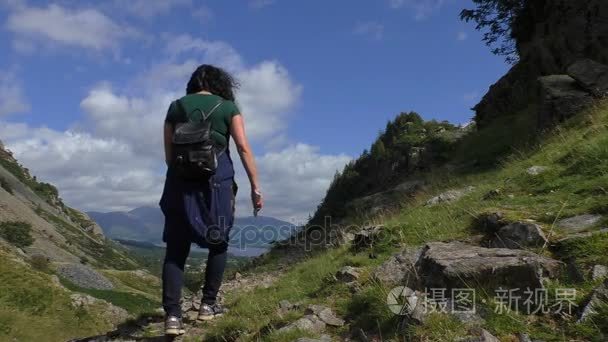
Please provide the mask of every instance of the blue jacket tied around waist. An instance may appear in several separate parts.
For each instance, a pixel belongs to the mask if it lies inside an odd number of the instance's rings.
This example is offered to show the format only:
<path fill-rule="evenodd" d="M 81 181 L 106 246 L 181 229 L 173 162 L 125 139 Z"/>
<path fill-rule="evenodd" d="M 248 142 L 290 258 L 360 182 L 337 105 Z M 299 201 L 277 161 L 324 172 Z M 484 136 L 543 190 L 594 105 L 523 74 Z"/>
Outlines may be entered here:
<path fill-rule="evenodd" d="M 169 167 L 162 196 L 160 202 L 160 206 L 165 216 L 165 223 L 163 235 L 164 242 L 188 239 L 204 248 L 227 248 L 230 230 L 234 221 L 234 215 L 236 188 L 233 165 L 228 149 L 218 157 L 218 167 L 215 175 L 207 181 L 197 182 L 186 181 L 179 178 L 171 167 Z"/>

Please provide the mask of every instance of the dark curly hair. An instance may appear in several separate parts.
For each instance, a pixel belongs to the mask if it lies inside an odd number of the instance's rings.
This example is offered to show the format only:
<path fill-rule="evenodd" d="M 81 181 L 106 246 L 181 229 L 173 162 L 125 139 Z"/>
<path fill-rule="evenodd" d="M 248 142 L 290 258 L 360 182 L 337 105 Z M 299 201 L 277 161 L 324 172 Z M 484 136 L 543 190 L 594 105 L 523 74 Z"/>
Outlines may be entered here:
<path fill-rule="evenodd" d="M 234 90 L 238 88 L 239 84 L 230 73 L 220 68 L 211 65 L 203 64 L 194 71 L 187 85 L 186 92 L 188 94 L 193 94 L 202 91 L 206 91 L 230 101 L 235 101 Z"/>

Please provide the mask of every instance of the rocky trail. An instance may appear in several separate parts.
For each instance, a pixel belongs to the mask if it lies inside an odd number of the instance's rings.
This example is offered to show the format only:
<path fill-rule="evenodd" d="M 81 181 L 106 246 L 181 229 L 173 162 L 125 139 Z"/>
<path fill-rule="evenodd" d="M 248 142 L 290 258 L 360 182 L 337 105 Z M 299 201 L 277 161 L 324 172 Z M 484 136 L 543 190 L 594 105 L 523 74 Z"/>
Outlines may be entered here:
<path fill-rule="evenodd" d="M 196 320 L 201 302 L 201 295 L 198 293 L 193 295 L 184 295 L 182 302 L 182 307 L 186 334 L 177 338 L 169 338 L 164 336 L 164 318 L 161 307 L 157 314 L 145 315 L 133 320 L 130 320 L 120 325 L 114 330 L 102 335 L 73 340 L 70 342 L 121 342 L 142 341 L 146 342 L 161 341 L 170 341 L 199 340 L 204 334 L 205 329 L 217 321 L 199 322 Z M 259 287 L 264 288 L 270 287 L 278 277 L 278 273 L 274 272 L 266 272 L 244 276 L 237 272 L 232 279 L 225 281 L 220 292 L 220 302 L 223 302 L 228 294 L 236 291 L 247 292 Z"/>

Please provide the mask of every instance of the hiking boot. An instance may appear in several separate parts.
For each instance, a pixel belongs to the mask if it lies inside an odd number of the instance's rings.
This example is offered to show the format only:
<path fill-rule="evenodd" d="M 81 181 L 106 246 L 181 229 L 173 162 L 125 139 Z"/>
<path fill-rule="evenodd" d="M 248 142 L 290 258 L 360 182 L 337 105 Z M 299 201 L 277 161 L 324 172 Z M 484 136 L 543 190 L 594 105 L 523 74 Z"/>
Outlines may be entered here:
<path fill-rule="evenodd" d="M 209 305 L 210 304 L 206 304 L 202 303 L 200 308 L 198 318 L 198 320 L 205 321 L 211 320 L 216 317 L 223 315 L 226 311 L 221 305 L 217 304 Z"/>
<path fill-rule="evenodd" d="M 180 318 L 173 316 L 168 316 L 165 321 L 165 334 L 168 336 L 177 336 L 185 334 L 185 332 L 182 321 Z"/>

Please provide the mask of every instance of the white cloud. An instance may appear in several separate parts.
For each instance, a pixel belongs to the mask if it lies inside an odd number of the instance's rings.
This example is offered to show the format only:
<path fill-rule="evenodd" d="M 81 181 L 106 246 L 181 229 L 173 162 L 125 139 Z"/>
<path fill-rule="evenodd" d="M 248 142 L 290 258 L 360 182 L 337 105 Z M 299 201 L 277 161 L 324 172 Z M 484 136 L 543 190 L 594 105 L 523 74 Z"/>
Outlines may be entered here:
<path fill-rule="evenodd" d="M 377 22 L 370 21 L 372 22 L 366 22 L 357 24 L 353 32 L 356 34 L 365 36 L 375 40 L 381 40 L 384 35 L 384 25 Z"/>
<path fill-rule="evenodd" d="M 128 144 L 115 139 L 106 139 L 93 136 L 89 133 L 68 131 L 62 132 L 42 127 L 32 127 L 22 124 L 1 123 L 0 134 L 5 142 L 22 164 L 31 169 L 34 174 L 58 186 L 61 195 L 68 203 L 84 210 L 102 209 L 111 210 L 125 210 L 145 203 L 152 204 L 157 201 L 161 190 L 163 177 L 156 171 L 158 166 L 155 160 L 139 154 Z"/>
<path fill-rule="evenodd" d="M 456 37 L 458 41 L 464 41 L 468 38 L 468 34 L 466 32 L 462 31 L 461 31 L 457 33 L 457 37 Z"/>
<path fill-rule="evenodd" d="M 188 7 L 192 5 L 192 0 L 114 0 L 115 6 L 133 15 L 146 18 L 154 17 L 159 15 L 166 14 L 175 8 L 182 7 Z"/>
<path fill-rule="evenodd" d="M 135 29 L 125 25 L 120 25 L 96 9 L 68 9 L 56 4 L 52 4 L 45 7 L 29 7 L 23 6 L 15 7 L 13 12 L 8 17 L 6 28 L 16 35 L 15 44 L 16 48 L 27 46 L 55 44 L 78 47 L 98 51 L 109 49 L 116 50 L 124 39 L 132 38 L 139 35 Z"/>
<path fill-rule="evenodd" d="M 441 8 L 448 0 L 389 0 L 389 6 L 394 9 L 407 8 L 414 12 L 414 16 L 416 20 L 421 20 L 425 19 L 435 12 L 441 9 Z"/>
<path fill-rule="evenodd" d="M 195 52 L 202 53 L 198 58 L 203 62 L 209 64 L 214 64 L 222 67 L 232 72 L 241 70 L 245 67 L 240 55 L 232 46 L 224 42 L 218 41 L 211 41 L 193 37 L 186 34 L 175 36 L 168 35 L 164 38 L 167 40 L 166 52 L 170 55 L 173 60 L 185 54 L 191 54 Z"/>
<path fill-rule="evenodd" d="M 152 65 L 144 74 L 136 76 L 131 86 L 119 90 L 108 82 L 94 85 L 80 103 L 85 118 L 73 126 L 80 130 L 62 131 L 11 123 L 0 123 L 0 136 L 20 161 L 42 179 L 57 185 L 66 203 L 85 210 L 125 210 L 144 205 L 156 205 L 162 192 L 164 163 L 161 132 L 164 115 L 170 102 L 184 93 L 185 83 L 199 62 L 189 57 L 193 55 L 202 56 L 201 62 L 211 61 L 230 69 L 241 82 L 237 97 L 245 118 L 248 134 L 257 146 L 265 146 L 267 151 L 257 155 L 260 178 L 267 203 L 264 214 L 287 219 L 296 218 L 303 219 L 316 208 L 337 169 L 341 169 L 350 158 L 345 155 L 322 155 L 318 148 L 305 144 L 292 143 L 285 134 L 290 113 L 299 100 L 302 88 L 281 64 L 275 61 L 265 61 L 252 65 L 246 65 L 239 54 L 227 43 L 204 41 L 181 35 L 181 48 L 169 48 L 166 61 Z M 233 155 L 241 188 L 237 202 L 240 216 L 250 215 L 249 186 L 238 156 Z"/>
<path fill-rule="evenodd" d="M 0 116 L 25 112 L 30 109 L 30 104 L 26 101 L 21 82 L 17 79 L 12 71 L 5 72 L 0 69 Z"/>
<path fill-rule="evenodd" d="M 272 216 L 299 223 L 303 223 L 307 218 L 309 214 L 313 214 L 316 207 L 322 199 L 337 170 L 341 170 L 352 158 L 344 154 L 332 155 L 324 155 L 319 152 L 319 148 L 311 145 L 299 143 L 287 147 L 279 151 L 266 153 L 256 160 L 259 171 L 261 187 L 265 198 L 265 209 L 263 215 Z M 237 164 L 237 182 L 241 188 L 237 200 L 237 210 L 240 216 L 249 215 L 252 209 L 249 194 L 249 185 L 245 174 L 238 162 L 238 157 L 233 157 Z"/>

